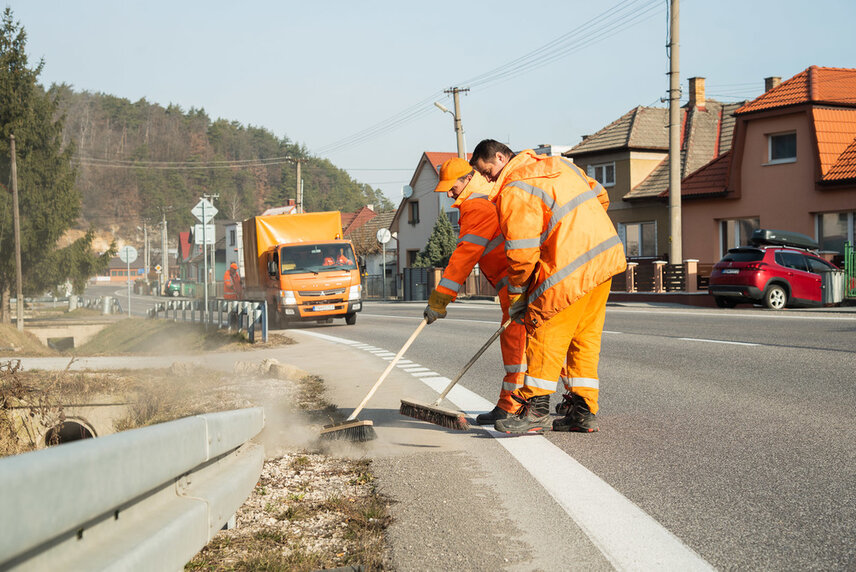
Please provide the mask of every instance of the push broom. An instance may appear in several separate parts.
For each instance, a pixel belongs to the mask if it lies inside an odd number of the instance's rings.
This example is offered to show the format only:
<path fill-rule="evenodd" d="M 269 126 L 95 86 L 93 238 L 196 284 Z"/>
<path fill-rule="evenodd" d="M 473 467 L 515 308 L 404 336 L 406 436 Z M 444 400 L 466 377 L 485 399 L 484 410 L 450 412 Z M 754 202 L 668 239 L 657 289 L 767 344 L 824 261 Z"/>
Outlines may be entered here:
<path fill-rule="evenodd" d="M 468 370 L 481 356 L 486 350 L 502 333 L 511 322 L 512 318 L 508 318 L 500 327 L 483 345 L 457 375 L 447 386 L 439 396 L 437 400 L 431 404 L 426 404 L 402 399 L 400 409 L 401 414 L 448 428 L 459 430 L 469 430 L 469 423 L 466 416 L 463 412 L 441 408 L 439 406 L 442 401 Z"/>
<path fill-rule="evenodd" d="M 343 440 L 359 442 L 369 441 L 376 438 L 372 420 L 359 421 L 357 417 L 369 400 L 419 334 L 428 322 L 424 318 L 414 332 L 402 347 L 375 383 L 363 400 L 344 422 L 324 426 L 320 434 L 320 439 L 331 440 Z"/>

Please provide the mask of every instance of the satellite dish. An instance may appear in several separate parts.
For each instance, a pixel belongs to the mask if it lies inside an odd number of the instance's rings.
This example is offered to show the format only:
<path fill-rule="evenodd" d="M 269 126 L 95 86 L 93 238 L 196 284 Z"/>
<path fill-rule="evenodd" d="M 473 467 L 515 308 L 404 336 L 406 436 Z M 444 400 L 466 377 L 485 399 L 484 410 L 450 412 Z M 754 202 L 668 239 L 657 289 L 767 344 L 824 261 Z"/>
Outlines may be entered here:
<path fill-rule="evenodd" d="M 378 242 L 382 244 L 388 243 L 391 237 L 391 234 L 389 230 L 385 228 L 382 228 L 377 231 L 376 237 Z"/>
<path fill-rule="evenodd" d="M 404 198 L 409 198 L 412 196 L 413 192 L 413 188 L 409 185 L 404 185 L 402 188 L 402 193 Z"/>

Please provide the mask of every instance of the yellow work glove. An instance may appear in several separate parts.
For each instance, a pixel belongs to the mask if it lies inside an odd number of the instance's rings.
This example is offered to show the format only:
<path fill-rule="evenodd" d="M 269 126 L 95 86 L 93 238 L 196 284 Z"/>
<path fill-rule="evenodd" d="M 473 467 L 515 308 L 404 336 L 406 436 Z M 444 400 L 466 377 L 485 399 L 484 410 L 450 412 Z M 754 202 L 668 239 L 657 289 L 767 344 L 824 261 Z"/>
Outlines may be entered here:
<path fill-rule="evenodd" d="M 509 316 L 513 319 L 520 317 L 525 313 L 528 307 L 528 296 L 525 293 L 521 294 L 509 294 Z"/>
<path fill-rule="evenodd" d="M 429 325 L 438 319 L 444 318 L 447 314 L 446 307 L 453 299 L 453 295 L 444 294 L 434 289 L 430 295 L 428 303 L 423 314 Z"/>

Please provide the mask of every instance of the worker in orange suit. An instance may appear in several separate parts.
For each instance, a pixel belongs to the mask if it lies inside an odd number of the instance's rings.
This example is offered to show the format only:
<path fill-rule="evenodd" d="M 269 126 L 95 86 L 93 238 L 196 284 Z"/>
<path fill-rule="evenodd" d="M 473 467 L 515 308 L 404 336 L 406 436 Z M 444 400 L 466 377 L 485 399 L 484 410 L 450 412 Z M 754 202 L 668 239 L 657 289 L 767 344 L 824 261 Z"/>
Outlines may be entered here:
<path fill-rule="evenodd" d="M 237 300 L 242 298 L 242 286 L 237 264 L 232 262 L 224 274 L 224 298 L 227 299 Z"/>
<path fill-rule="evenodd" d="M 507 284 L 507 266 L 503 247 L 504 239 L 500 233 L 496 207 L 490 199 L 492 186 L 463 159 L 453 158 L 445 162 L 440 168 L 440 181 L 434 191 L 444 192 L 455 201 L 452 206 L 460 211 L 460 229 L 458 242 L 440 281 L 431 294 L 424 315 L 429 324 L 439 318 L 446 317 L 446 306 L 455 299 L 461 287 L 477 263 L 483 274 L 497 291 L 505 322 L 509 315 L 509 296 Z M 512 321 L 500 336 L 500 343 L 505 372 L 497 404 L 492 411 L 478 415 L 476 421 L 480 424 L 492 424 L 513 414 L 519 405 L 511 396 L 513 391 L 521 387 L 525 370 L 524 354 L 525 332 L 522 321 Z"/>
<path fill-rule="evenodd" d="M 494 140 L 484 140 L 474 148 L 471 163 L 496 189 L 500 228 L 504 234 L 512 315 L 522 309 L 527 332 L 526 351 L 527 370 L 522 387 L 512 395 L 521 405 L 515 415 L 496 421 L 495 429 L 507 433 L 541 432 L 550 425 L 549 399 L 562 377 L 567 391 L 559 410 L 565 415 L 552 423 L 553 431 L 598 431 L 597 419 L 599 390 L 598 366 L 605 312 L 612 277 L 626 269 L 623 246 L 606 212 L 609 202 L 605 189 L 566 158 L 542 156 L 529 149 L 516 155 L 506 146 Z"/>

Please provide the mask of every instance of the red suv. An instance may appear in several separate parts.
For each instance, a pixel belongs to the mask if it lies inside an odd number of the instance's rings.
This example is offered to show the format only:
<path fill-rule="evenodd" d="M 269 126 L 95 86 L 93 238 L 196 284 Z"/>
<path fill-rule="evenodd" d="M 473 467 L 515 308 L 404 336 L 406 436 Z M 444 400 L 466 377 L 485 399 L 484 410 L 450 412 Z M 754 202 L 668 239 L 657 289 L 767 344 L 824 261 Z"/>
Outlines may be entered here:
<path fill-rule="evenodd" d="M 787 305 L 822 306 L 822 273 L 839 270 L 836 266 L 806 250 L 778 245 L 758 245 L 730 249 L 724 258 L 714 266 L 710 277 L 708 289 L 719 307 L 731 307 L 744 302 L 761 302 L 770 309 L 782 309 Z"/>

